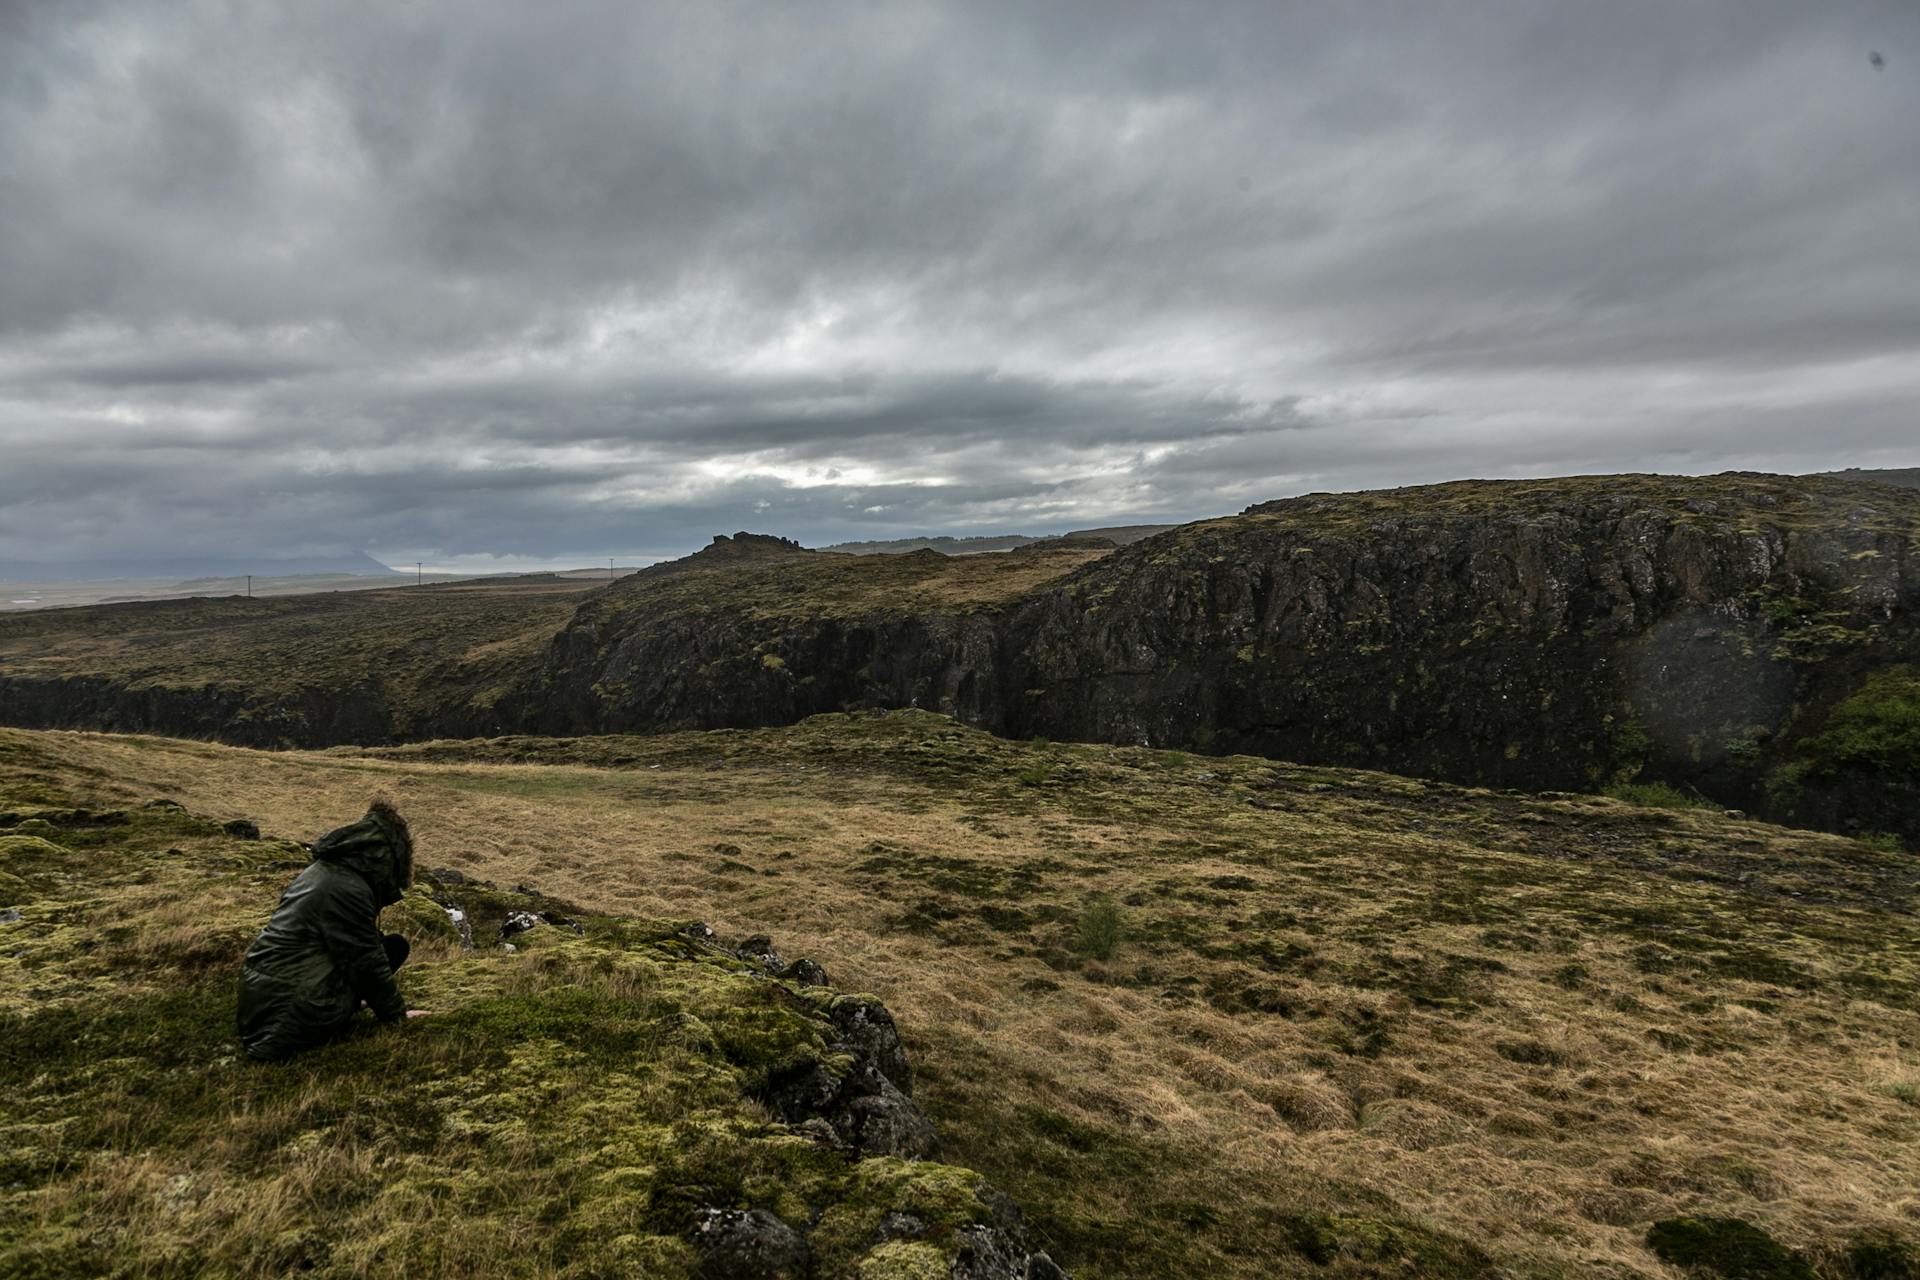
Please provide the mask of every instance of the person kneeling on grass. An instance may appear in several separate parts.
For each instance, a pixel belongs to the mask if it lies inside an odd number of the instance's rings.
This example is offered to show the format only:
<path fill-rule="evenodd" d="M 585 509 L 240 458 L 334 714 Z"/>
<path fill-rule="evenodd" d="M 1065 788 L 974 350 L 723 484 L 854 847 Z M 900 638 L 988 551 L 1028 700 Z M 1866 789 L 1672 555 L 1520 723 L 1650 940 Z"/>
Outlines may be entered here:
<path fill-rule="evenodd" d="M 391 805 L 377 799 L 361 820 L 326 833 L 313 847 L 313 860 L 284 892 L 269 922 L 248 949 L 240 979 L 237 1024 L 246 1054 L 257 1060 L 279 1060 L 345 1033 L 363 1004 L 382 1022 L 395 1023 L 423 1012 L 406 1008 L 393 977 L 410 950 L 406 938 L 377 930 L 378 911 L 398 901 L 413 879 L 413 844 L 407 824 Z"/>

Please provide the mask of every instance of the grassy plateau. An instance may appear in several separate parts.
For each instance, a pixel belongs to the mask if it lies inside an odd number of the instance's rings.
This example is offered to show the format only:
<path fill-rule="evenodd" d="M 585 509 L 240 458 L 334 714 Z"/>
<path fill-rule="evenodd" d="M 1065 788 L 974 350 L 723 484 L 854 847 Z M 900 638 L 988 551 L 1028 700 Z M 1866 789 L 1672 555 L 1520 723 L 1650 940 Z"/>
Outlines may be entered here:
<path fill-rule="evenodd" d="M 110 680 L 128 689 L 228 689 L 260 704 L 306 692 L 333 694 L 376 686 L 403 719 L 461 700 L 485 701 L 507 683 L 568 619 L 581 598 L 605 582 L 549 576 L 267 598 L 225 597 L 140 602 L 9 614 L 0 620 L 0 671 L 26 677 L 80 675 Z"/>
<path fill-rule="evenodd" d="M 820 716 L 783 729 L 575 739 L 517 738 L 294 753 L 91 733 L 0 731 L 0 906 L 20 912 L 0 926 L 0 1273 L 33 1274 L 677 1275 L 695 1265 L 684 1233 L 695 1200 L 821 1217 L 821 1275 L 936 1275 L 924 1258 L 858 1252 L 872 1216 L 903 1204 L 949 1226 L 982 1214 L 980 1175 L 1021 1204 L 1035 1242 L 1076 1276 L 1913 1276 L 1920 1231 L 1920 865 L 1897 850 L 1700 809 L 1651 808 L 1575 793 L 1525 796 L 1258 759 L 995 739 L 925 712 Z M 462 950 L 420 892 L 391 910 L 420 941 L 400 985 L 431 1019 L 358 1037 L 279 1070 L 235 1060 L 230 988 L 243 948 L 304 856 L 285 840 L 231 841 L 216 824 L 246 817 L 272 837 L 307 839 L 353 816 L 375 791 L 393 795 L 415 827 L 420 863 L 578 903 L 587 933 L 541 928 L 520 951 Z M 874 993 L 894 1012 L 948 1163 L 827 1162 L 753 1101 L 756 1082 L 807 1028 L 771 1015 L 725 967 L 682 953 L 671 922 L 692 919 L 821 961 L 839 990 Z M 57 820 L 74 806 L 124 810 L 117 824 Z"/>

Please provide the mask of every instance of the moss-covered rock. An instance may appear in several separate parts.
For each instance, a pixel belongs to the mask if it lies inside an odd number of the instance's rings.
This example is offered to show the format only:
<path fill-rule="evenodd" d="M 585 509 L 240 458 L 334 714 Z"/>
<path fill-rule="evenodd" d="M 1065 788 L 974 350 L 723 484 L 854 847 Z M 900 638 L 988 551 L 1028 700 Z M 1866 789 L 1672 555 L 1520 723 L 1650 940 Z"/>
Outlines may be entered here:
<path fill-rule="evenodd" d="M 456 923 L 448 908 L 435 899 L 427 888 L 416 884 L 404 894 L 399 902 L 387 908 L 383 916 L 383 927 L 403 934 L 415 943 L 430 939 L 456 944 L 468 941 Z"/>

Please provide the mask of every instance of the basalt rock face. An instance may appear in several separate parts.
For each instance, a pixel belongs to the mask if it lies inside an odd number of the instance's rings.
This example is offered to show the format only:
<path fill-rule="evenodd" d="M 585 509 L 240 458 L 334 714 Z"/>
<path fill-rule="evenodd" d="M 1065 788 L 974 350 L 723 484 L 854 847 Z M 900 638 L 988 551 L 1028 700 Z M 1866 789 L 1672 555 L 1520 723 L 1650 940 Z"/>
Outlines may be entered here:
<path fill-rule="evenodd" d="M 506 703 L 523 731 L 555 734 L 750 727 L 790 723 L 810 715 L 859 707 L 921 707 L 991 728 L 1001 721 L 1000 673 L 1005 669 L 1001 620 L 989 617 L 944 615 L 798 619 L 756 618 L 716 611 L 694 614 L 662 613 L 611 625 L 586 610 L 554 640 L 529 690 Z"/>
<path fill-rule="evenodd" d="M 1736 475 L 1689 480 L 1641 477 L 1451 485 L 1394 493 L 1307 497 L 1253 507 L 1240 517 L 1195 525 L 1125 549 L 1084 570 L 1017 615 L 1006 727 L 1015 733 L 1244 752 L 1518 787 L 1587 789 L 1640 778 L 1692 786 L 1724 802 L 1843 826 L 1850 810 L 1861 829 L 1914 832 L 1912 812 L 1875 798 L 1913 772 L 1887 751 L 1874 769 L 1830 770 L 1822 786 L 1805 785 L 1809 748 L 1872 672 L 1897 673 L 1920 656 L 1920 500 L 1889 488 L 1813 479 Z"/>
<path fill-rule="evenodd" d="M 924 595 L 954 564 L 935 552 L 857 558 L 807 551 L 781 539 L 739 533 L 685 559 L 641 572 L 583 604 L 551 643 L 523 686 L 502 700 L 499 709 L 523 732 L 570 733 L 749 727 L 790 723 L 809 715 L 858 707 L 921 707 L 991 728 L 1001 720 L 1005 609 L 981 606 L 977 598 L 947 602 Z"/>
<path fill-rule="evenodd" d="M 17 727 L 91 729 L 112 732 L 208 737 L 243 746 L 274 748 L 388 743 L 435 737 L 474 736 L 499 729 L 496 718 L 456 704 L 424 717 L 397 718 L 390 700 L 374 680 L 336 687 L 315 687 L 263 702 L 237 687 L 131 686 L 124 680 L 100 676 L 10 678 L 0 674 L 0 722 Z"/>
<path fill-rule="evenodd" d="M 0 675 L 0 717 L 9 725 L 42 728 L 83 728 L 116 732 L 213 737 L 239 745 L 265 747 L 389 742 L 404 739 L 385 699 L 371 681 L 344 688 L 315 688 L 263 706 L 235 688 L 129 687 L 124 681 L 103 677 L 68 677 L 60 679 L 12 679 Z M 455 717 L 447 727 L 461 727 L 473 717 Z"/>

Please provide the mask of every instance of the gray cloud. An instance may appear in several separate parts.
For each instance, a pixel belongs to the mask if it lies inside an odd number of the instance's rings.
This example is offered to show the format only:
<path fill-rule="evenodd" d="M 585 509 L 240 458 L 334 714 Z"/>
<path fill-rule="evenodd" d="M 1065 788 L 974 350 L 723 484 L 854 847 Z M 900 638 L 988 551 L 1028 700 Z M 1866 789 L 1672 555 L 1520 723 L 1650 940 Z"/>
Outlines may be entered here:
<path fill-rule="evenodd" d="M 372 8 L 15 0 L 0 19 L 0 558 L 365 547 L 394 560 L 678 554 L 720 529 L 756 527 L 815 539 L 1200 517 L 1287 492 L 1480 475 L 1920 464 L 1920 256 L 1912 251 L 1920 164 L 1920 14 L 1908 1 L 1624 0 L 1618 4 L 951 4 L 423 4 Z"/>

